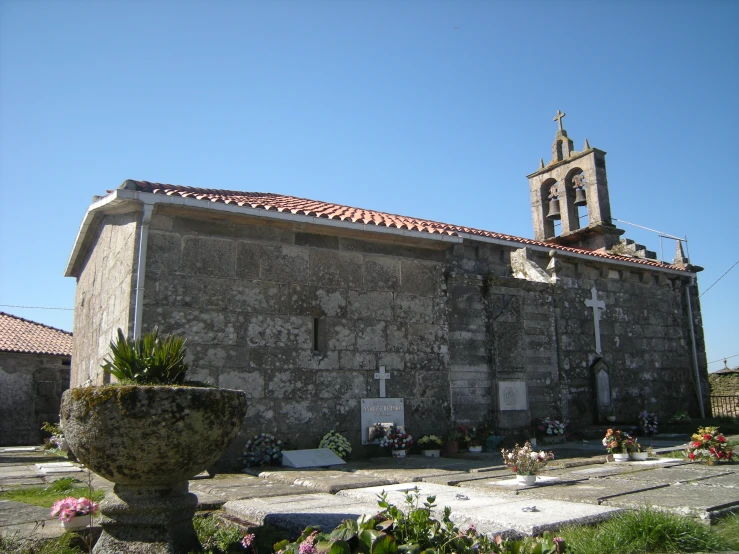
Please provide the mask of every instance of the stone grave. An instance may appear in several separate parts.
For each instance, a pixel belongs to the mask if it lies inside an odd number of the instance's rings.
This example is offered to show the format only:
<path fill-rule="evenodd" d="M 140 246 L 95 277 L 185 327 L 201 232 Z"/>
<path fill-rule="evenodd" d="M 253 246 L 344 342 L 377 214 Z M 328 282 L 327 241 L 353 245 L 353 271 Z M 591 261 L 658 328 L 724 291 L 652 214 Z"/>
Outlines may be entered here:
<path fill-rule="evenodd" d="M 297 468 L 326 467 L 340 465 L 347 463 L 339 457 L 331 450 L 327 448 L 320 448 L 316 449 L 292 450 L 282 450 L 282 465 L 286 467 Z"/>

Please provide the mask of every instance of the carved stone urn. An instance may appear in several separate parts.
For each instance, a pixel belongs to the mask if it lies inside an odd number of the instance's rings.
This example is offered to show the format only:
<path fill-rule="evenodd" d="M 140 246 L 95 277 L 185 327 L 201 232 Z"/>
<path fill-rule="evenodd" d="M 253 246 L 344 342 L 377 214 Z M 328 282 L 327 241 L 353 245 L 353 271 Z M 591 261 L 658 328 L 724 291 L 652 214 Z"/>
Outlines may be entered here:
<path fill-rule="evenodd" d="M 98 475 L 115 483 L 113 494 L 108 494 L 100 504 L 102 534 L 94 549 L 95 554 L 149 553 L 186 554 L 201 547 L 194 531 L 192 520 L 197 504 L 196 496 L 188 492 L 188 480 L 216 462 L 240 430 L 246 411 L 246 397 L 243 391 L 193 387 L 153 386 L 107 386 L 70 389 L 63 394 L 61 409 L 61 423 L 72 450 L 81 462 Z"/>

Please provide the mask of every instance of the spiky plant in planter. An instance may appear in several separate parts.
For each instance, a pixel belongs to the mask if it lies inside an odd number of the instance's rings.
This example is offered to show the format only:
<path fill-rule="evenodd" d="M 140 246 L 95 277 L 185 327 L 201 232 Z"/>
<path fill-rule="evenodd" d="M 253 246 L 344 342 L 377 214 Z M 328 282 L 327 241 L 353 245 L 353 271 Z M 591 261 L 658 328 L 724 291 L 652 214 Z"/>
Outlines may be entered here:
<path fill-rule="evenodd" d="M 129 340 L 120 329 L 102 368 L 120 382 L 110 386 L 77 388 L 65 392 L 62 399 L 61 414 L 62 426 L 71 448 L 81 461 L 94 472 L 115 483 L 115 489 L 100 503 L 102 533 L 95 549 L 96 554 L 110 554 L 122 552 L 187 552 L 200 549 L 192 522 L 198 498 L 188 492 L 188 479 L 215 463 L 239 431 L 246 412 L 245 392 L 188 385 L 185 338 L 162 336 L 155 330 L 139 338 Z"/>

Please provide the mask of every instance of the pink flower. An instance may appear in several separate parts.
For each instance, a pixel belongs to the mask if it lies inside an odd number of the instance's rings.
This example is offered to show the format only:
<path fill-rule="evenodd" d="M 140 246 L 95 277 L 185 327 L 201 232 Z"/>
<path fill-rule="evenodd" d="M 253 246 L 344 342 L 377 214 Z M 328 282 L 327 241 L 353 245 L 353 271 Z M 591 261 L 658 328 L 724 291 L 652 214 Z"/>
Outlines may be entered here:
<path fill-rule="evenodd" d="M 255 539 L 255 534 L 251 533 L 253 534 L 248 534 L 244 536 L 241 542 L 244 548 L 250 548 Z"/>

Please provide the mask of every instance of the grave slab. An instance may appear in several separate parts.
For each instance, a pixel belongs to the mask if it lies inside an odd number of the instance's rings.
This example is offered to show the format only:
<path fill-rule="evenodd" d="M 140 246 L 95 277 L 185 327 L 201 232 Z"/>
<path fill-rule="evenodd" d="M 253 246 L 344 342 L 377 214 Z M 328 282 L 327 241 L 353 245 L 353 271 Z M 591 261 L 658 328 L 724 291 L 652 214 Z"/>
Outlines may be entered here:
<path fill-rule="evenodd" d="M 574 502 L 580 502 L 599 505 L 606 499 L 637 492 L 652 491 L 670 486 L 664 483 L 644 483 L 633 481 L 607 481 L 600 479 L 590 479 L 588 480 L 544 487 L 531 487 L 517 492 L 520 498 L 536 498 Z"/>
<path fill-rule="evenodd" d="M 264 498 L 278 496 L 305 494 L 306 490 L 302 486 L 282 483 L 273 483 L 261 478 L 244 475 L 230 475 L 226 478 L 204 479 L 190 482 L 190 491 L 202 491 L 214 495 L 226 500 L 234 500 L 260 497 Z"/>
<path fill-rule="evenodd" d="M 615 498 L 604 500 L 603 505 L 625 508 L 637 508 L 647 506 L 652 506 L 680 514 L 707 520 L 712 519 L 712 512 L 739 507 L 739 496 L 736 489 L 728 488 L 711 487 L 709 493 L 702 481 L 692 484 L 673 485 L 659 490 L 659 495 L 651 491 L 633 493 Z"/>
<path fill-rule="evenodd" d="M 283 466 L 294 468 L 330 467 L 331 466 L 344 465 L 346 462 L 339 457 L 331 450 L 327 448 L 320 448 L 316 449 L 292 450 L 282 450 L 282 462 Z"/>
<path fill-rule="evenodd" d="M 593 523 L 607 519 L 619 511 L 609 507 L 544 499 L 537 499 L 534 504 L 531 499 L 525 499 L 488 491 L 464 489 L 427 483 L 405 483 L 386 487 L 378 487 L 342 491 L 336 495 L 352 499 L 369 502 L 371 498 L 385 490 L 389 501 L 401 508 L 405 503 L 405 496 L 417 486 L 422 500 L 431 495 L 436 496 L 434 514 L 438 518 L 446 505 L 452 509 L 451 518 L 457 525 L 474 524 L 478 527 L 482 525 L 493 525 L 500 529 L 509 529 L 526 535 L 537 534 L 547 530 L 555 530 L 569 524 Z"/>
<path fill-rule="evenodd" d="M 659 468 L 649 471 L 643 471 L 630 473 L 626 473 L 616 476 L 606 477 L 605 480 L 615 479 L 624 480 L 659 482 L 674 484 L 682 482 L 689 482 L 700 481 L 734 474 L 734 471 L 723 471 L 719 468 L 703 466 L 679 466 L 681 467 Z"/>
<path fill-rule="evenodd" d="M 366 476 L 342 471 L 330 470 L 324 470 L 302 471 L 289 468 L 276 468 L 269 471 L 259 471 L 258 477 L 274 482 L 298 485 L 315 491 L 333 494 L 340 490 L 393 484 L 395 481 L 383 478 Z"/>
<path fill-rule="evenodd" d="M 24 447 L 6 447 L 0 450 L 2 452 L 32 452 L 37 451 L 37 447 L 31 446 L 28 446 Z"/>

